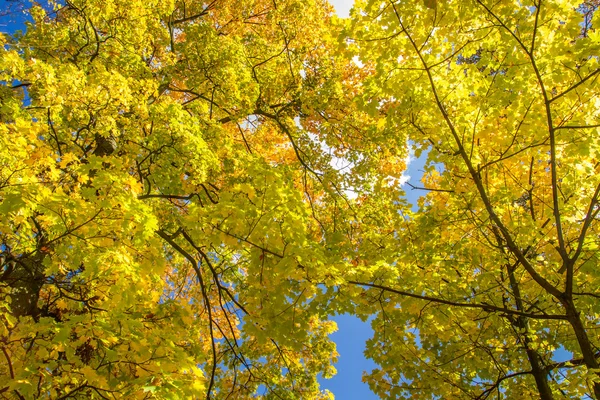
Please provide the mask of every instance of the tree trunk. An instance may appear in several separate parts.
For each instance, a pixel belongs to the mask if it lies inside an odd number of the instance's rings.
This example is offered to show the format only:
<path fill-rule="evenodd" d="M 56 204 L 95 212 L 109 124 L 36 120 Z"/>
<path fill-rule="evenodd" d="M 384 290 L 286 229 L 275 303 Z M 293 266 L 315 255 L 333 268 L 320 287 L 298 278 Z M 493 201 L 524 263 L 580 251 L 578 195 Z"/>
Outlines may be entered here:
<path fill-rule="evenodd" d="M 1 277 L 1 281 L 7 284 L 10 289 L 9 296 L 11 303 L 12 314 L 16 317 L 25 316 L 31 316 L 35 319 L 39 314 L 38 304 L 39 294 L 45 280 L 43 264 L 44 254 L 38 252 L 30 256 L 24 256 L 8 261 L 6 269 Z"/>

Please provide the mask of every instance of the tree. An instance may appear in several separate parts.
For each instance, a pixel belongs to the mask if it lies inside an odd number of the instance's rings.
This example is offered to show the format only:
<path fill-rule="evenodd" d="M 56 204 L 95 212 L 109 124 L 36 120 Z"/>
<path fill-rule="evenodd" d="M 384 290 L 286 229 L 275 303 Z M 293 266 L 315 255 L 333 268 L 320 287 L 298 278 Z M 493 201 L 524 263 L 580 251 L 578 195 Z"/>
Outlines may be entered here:
<path fill-rule="evenodd" d="M 447 398 L 600 397 L 597 273 L 600 201 L 599 140 L 597 2 L 382 1 L 359 2 L 345 29 L 322 1 L 160 1 L 82 0 L 29 9 L 33 19 L 24 34 L 3 35 L 0 53 L 0 342 L 0 393 L 7 398 L 328 398 L 332 394 L 320 391 L 316 376 L 334 374 L 335 346 L 327 336 L 336 328 L 328 317 L 345 311 L 373 321 L 374 335 L 366 351 L 381 367 L 364 377 L 378 396 L 393 398 Z M 424 192 L 417 212 L 411 212 L 400 187 L 407 141 L 428 159 L 422 186 L 411 186 Z M 572 353 L 570 361 L 555 361 L 556 351 Z"/>
<path fill-rule="evenodd" d="M 348 28 L 347 50 L 360 58 L 370 75 L 361 85 L 363 109 L 386 118 L 386 123 L 414 144 L 417 156 L 428 150 L 423 186 L 412 185 L 413 189 L 425 191 L 415 214 L 391 197 L 363 200 L 372 213 L 360 231 L 372 244 L 365 244 L 353 270 L 340 272 L 347 282 L 346 291 L 361 316 L 377 315 L 372 324 L 375 334 L 366 351 L 381 367 L 366 376 L 369 386 L 383 398 L 600 398 L 598 256 L 600 220 L 599 93 L 597 80 L 600 75 L 597 2 L 563 1 L 531 1 L 511 2 L 434 0 L 430 1 L 365 1 L 358 4 Z M 573 354 L 570 361 L 554 361 L 555 352 L 565 350 Z"/>
<path fill-rule="evenodd" d="M 70 0 L 46 10 L 36 5 L 29 10 L 33 19 L 22 36 L 3 36 L 0 56 L 0 249 L 1 253 L 0 302 L 0 393 L 6 398 L 245 398 L 260 394 L 268 398 L 327 398 L 331 393 L 319 391 L 316 375 L 331 376 L 337 353 L 328 336 L 336 327 L 328 320 L 327 291 L 323 285 L 336 286 L 328 265 L 344 264 L 351 247 L 343 248 L 338 226 L 349 226 L 346 216 L 353 212 L 346 190 L 360 190 L 373 170 L 400 175 L 403 145 L 376 153 L 377 122 L 348 101 L 359 69 L 336 51 L 339 25 L 325 1 L 170 1 Z M 363 175 L 343 174 L 331 165 L 335 158 L 352 161 Z"/>

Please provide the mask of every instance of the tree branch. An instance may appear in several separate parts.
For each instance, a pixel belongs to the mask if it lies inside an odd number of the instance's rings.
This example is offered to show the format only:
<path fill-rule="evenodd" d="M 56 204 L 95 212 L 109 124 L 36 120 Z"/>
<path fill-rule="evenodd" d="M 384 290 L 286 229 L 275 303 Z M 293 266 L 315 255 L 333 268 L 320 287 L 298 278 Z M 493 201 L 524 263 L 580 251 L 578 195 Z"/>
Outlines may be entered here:
<path fill-rule="evenodd" d="M 359 286 L 365 286 L 408 297 L 428 301 L 435 303 L 448 305 L 456 307 L 477 309 L 481 309 L 487 312 L 500 312 L 505 314 L 525 317 L 534 319 L 549 320 L 565 320 L 568 318 L 564 315 L 550 314 L 532 314 L 495 306 L 483 303 L 466 303 L 451 301 L 430 296 L 422 295 L 395 289 L 381 285 L 369 283 L 348 280 L 348 283 Z"/>

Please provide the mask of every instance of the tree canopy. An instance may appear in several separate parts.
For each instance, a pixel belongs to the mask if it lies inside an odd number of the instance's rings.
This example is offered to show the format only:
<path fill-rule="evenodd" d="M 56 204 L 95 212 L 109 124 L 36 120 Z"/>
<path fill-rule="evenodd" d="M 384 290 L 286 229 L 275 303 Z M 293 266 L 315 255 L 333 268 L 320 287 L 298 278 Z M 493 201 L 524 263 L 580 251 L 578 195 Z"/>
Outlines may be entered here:
<path fill-rule="evenodd" d="M 264 398 L 307 399 L 332 398 L 334 394 L 319 388 L 317 377 L 335 375 L 336 349 L 329 336 L 336 328 L 330 317 L 347 312 L 372 321 L 374 334 L 365 351 L 379 366 L 363 378 L 380 398 L 600 398 L 600 275 L 598 268 L 600 193 L 600 102 L 598 86 L 600 47 L 596 1 L 376 0 L 357 2 L 349 20 L 339 20 L 326 0 L 163 1 L 71 0 L 30 7 L 26 31 L 1 36 L 0 68 L 0 394 L 7 398 Z M 427 161 L 422 182 L 408 187 L 423 193 L 415 212 L 404 198 L 401 178 L 410 146 Z M 572 354 L 570 361 L 554 361 L 558 350 Z"/>

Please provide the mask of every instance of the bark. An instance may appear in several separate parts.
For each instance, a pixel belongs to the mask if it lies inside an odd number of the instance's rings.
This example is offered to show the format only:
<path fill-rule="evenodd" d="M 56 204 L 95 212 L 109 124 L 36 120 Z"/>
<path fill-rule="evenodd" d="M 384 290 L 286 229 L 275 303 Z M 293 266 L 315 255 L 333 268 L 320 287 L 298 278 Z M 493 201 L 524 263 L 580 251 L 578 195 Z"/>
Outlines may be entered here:
<path fill-rule="evenodd" d="M 578 342 L 582 355 L 585 364 L 588 369 L 599 369 L 599 364 L 595 352 L 587 334 L 585 327 L 581 319 L 571 296 L 565 296 L 561 301 L 566 311 L 567 319 L 572 327 Z M 593 386 L 594 394 L 595 398 L 600 400 L 600 382 L 595 382 Z"/>
<path fill-rule="evenodd" d="M 29 256 L 25 255 L 11 260 L 7 262 L 4 272 L 0 278 L 0 282 L 4 283 L 10 288 L 8 296 L 11 302 L 12 315 L 16 317 L 25 316 L 32 316 L 35 320 L 39 315 L 38 301 L 40 291 L 45 282 L 44 268 L 43 265 L 44 254 L 37 252 L 33 255 Z"/>
<path fill-rule="evenodd" d="M 541 400 L 553 400 L 553 394 L 548 382 L 548 375 L 547 370 L 544 365 L 544 362 L 536 350 L 532 349 L 530 345 L 531 341 L 527 332 L 528 324 L 527 318 L 523 316 L 520 316 L 515 319 L 513 323 L 523 334 L 522 340 L 525 347 L 527 356 L 531 366 L 531 372 L 534 377 Z M 524 309 L 519 286 L 514 275 L 514 270 L 510 265 L 507 266 L 511 289 L 515 298 L 515 302 L 516 306 L 519 311 L 524 311 Z"/>

